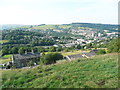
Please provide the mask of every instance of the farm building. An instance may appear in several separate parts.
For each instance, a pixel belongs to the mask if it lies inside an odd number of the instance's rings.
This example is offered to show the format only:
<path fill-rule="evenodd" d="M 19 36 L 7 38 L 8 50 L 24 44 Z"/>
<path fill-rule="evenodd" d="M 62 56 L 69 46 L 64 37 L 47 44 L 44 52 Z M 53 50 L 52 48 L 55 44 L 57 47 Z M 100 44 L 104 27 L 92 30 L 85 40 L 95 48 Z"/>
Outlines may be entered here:
<path fill-rule="evenodd" d="M 38 53 L 28 52 L 27 54 L 27 52 L 24 54 L 13 54 L 12 57 L 12 61 L 13 65 L 17 68 L 20 68 L 28 66 L 28 65 L 31 61 L 34 65 L 37 65 L 40 58 L 40 53 Z"/>

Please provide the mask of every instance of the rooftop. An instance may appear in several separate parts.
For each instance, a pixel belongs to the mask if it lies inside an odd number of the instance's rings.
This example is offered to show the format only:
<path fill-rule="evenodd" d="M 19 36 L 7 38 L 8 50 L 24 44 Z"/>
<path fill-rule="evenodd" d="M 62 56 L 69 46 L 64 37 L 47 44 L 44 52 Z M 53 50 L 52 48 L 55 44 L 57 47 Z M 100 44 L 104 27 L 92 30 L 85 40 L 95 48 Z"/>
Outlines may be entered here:
<path fill-rule="evenodd" d="M 26 54 L 13 54 L 13 56 L 14 60 L 18 59 L 16 60 L 20 59 L 19 60 L 32 58 L 39 57 L 40 57 L 40 53 L 34 53 L 30 52 Z"/>
<path fill-rule="evenodd" d="M 68 56 L 70 59 L 75 58 L 82 58 L 83 56 L 79 54 L 74 54 L 76 55 L 68 55 Z"/>

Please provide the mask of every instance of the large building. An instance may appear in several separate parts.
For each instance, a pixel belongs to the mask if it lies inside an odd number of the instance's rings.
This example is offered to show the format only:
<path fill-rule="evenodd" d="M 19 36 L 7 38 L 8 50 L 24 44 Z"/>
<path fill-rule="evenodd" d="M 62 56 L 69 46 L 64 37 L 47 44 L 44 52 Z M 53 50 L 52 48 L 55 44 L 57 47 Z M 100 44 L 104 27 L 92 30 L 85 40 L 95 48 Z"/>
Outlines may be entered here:
<path fill-rule="evenodd" d="M 40 53 L 27 52 L 24 54 L 13 54 L 12 56 L 12 60 L 13 66 L 17 67 L 15 68 L 20 68 L 28 66 L 30 63 L 34 63 L 32 64 L 37 65 L 39 61 L 40 57 Z"/>

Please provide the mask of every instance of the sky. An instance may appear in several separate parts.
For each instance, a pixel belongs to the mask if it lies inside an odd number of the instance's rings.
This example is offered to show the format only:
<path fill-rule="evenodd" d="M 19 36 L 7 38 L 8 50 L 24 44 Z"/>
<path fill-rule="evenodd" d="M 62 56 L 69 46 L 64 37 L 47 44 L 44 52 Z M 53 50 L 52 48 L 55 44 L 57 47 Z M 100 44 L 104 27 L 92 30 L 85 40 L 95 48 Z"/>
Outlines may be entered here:
<path fill-rule="evenodd" d="M 118 1 L 120 0 L 0 0 L 0 24 L 24 24 L 29 25 L 48 24 L 67 24 L 75 22 L 92 23 L 112 24 L 117 24 L 118 22 Z"/>

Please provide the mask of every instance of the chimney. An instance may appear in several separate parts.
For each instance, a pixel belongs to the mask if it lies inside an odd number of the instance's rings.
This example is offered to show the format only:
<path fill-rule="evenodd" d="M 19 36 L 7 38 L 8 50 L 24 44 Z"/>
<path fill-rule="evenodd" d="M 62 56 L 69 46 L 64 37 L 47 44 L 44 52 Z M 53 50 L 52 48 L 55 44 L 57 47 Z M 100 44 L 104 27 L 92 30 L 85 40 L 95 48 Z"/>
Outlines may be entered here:
<path fill-rule="evenodd" d="M 27 54 L 27 51 L 25 51 L 25 54 Z"/>

